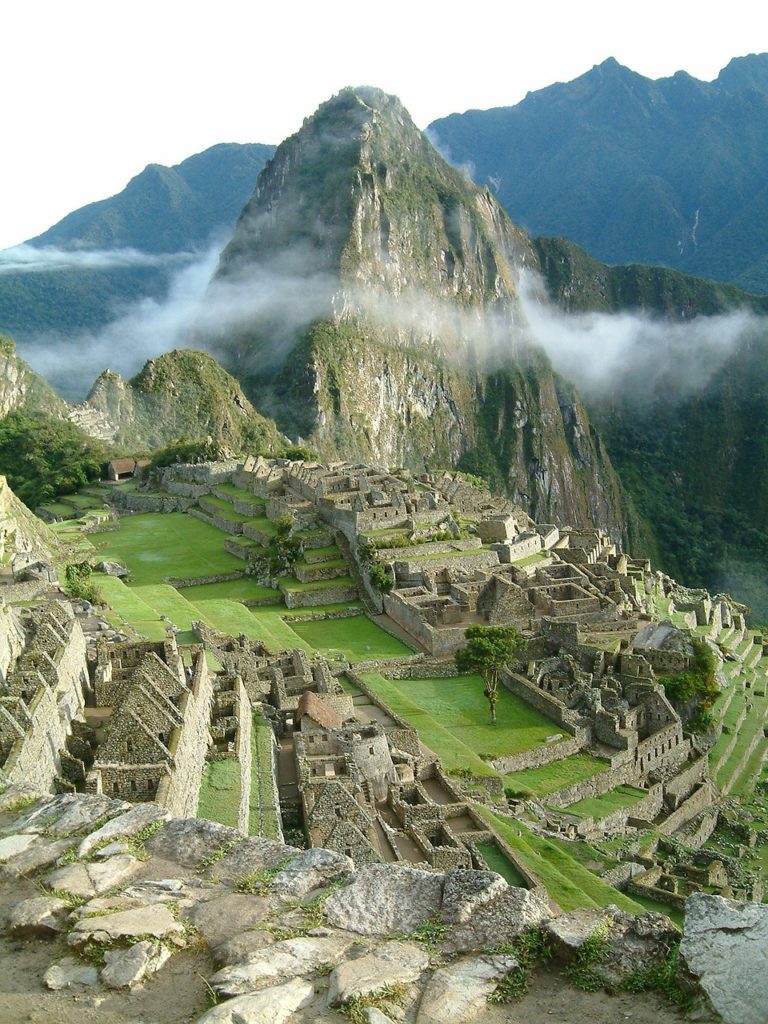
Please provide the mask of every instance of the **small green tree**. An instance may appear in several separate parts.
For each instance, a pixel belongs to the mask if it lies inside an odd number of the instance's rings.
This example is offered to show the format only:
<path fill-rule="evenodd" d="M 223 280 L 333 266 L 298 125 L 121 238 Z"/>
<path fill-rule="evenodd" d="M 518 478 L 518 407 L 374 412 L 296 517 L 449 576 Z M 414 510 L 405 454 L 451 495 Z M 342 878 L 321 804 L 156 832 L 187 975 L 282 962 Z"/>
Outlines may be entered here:
<path fill-rule="evenodd" d="M 477 672 L 482 676 L 484 684 L 484 694 L 489 704 L 492 724 L 496 723 L 496 706 L 498 698 L 498 684 L 500 671 L 522 651 L 526 642 L 517 629 L 513 627 L 498 627 L 474 625 L 467 628 L 465 635 L 468 644 L 455 653 L 455 662 L 460 672 Z"/>

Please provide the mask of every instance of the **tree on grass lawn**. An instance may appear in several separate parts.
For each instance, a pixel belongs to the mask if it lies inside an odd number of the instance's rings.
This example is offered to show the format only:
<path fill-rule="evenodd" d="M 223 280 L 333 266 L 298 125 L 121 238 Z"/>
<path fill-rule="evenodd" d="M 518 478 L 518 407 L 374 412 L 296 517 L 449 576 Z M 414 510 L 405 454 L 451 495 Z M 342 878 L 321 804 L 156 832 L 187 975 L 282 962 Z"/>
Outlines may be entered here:
<path fill-rule="evenodd" d="M 455 653 L 455 662 L 460 672 L 478 672 L 484 680 L 484 694 L 489 703 L 492 723 L 496 724 L 496 705 L 498 698 L 497 690 L 500 670 L 519 655 L 525 645 L 525 640 L 516 628 L 474 625 L 467 628 L 465 634 L 467 645 Z"/>

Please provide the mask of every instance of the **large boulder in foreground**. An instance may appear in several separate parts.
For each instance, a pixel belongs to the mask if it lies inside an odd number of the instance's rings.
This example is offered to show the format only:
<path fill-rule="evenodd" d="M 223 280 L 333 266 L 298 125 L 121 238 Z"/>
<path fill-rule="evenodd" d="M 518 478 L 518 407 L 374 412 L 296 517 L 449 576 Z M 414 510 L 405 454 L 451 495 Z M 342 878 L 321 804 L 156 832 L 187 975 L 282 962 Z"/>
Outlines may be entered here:
<path fill-rule="evenodd" d="M 768 1018 L 768 906 L 756 903 L 745 903 L 703 893 L 695 893 L 686 900 L 683 941 L 680 949 L 682 961 L 706 994 L 715 1010 L 726 1024 L 764 1024 Z"/>

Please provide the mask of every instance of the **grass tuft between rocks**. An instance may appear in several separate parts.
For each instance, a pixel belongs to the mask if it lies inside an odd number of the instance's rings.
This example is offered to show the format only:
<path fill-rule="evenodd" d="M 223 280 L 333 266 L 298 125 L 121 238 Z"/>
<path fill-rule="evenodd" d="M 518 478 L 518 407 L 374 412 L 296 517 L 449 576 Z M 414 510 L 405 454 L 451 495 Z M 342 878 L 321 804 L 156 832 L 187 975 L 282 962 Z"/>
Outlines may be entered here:
<path fill-rule="evenodd" d="M 352 997 L 339 1007 L 339 1012 L 354 1024 L 366 1024 L 368 1018 L 364 1011 L 372 1007 L 385 1012 L 388 1004 L 402 1005 L 405 998 L 405 989 L 403 985 L 397 984 L 389 984 L 374 992 Z"/>

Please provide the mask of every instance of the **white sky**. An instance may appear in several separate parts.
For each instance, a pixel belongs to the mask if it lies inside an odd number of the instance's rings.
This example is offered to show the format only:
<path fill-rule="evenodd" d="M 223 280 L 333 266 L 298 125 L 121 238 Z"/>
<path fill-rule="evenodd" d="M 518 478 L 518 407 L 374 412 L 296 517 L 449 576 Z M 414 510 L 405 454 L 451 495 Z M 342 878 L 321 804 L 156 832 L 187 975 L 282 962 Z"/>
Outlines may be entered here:
<path fill-rule="evenodd" d="M 610 55 L 647 77 L 667 76 L 680 69 L 710 81 L 731 57 L 768 50 L 768 5 L 762 0 L 731 0 L 725 5 L 689 0 L 640 0 L 630 5 L 617 0 L 457 3 L 447 0 L 324 0 L 291 2 L 242 0 L 7 0 L 0 5 L 0 70 L 4 92 L 0 170 L 0 249 L 35 235 L 81 205 L 116 193 L 149 162 L 173 164 L 218 142 L 277 142 L 297 129 L 320 102 L 345 85 L 372 84 L 399 95 L 420 126 L 454 111 L 514 104 L 530 90 L 574 78 Z"/>

